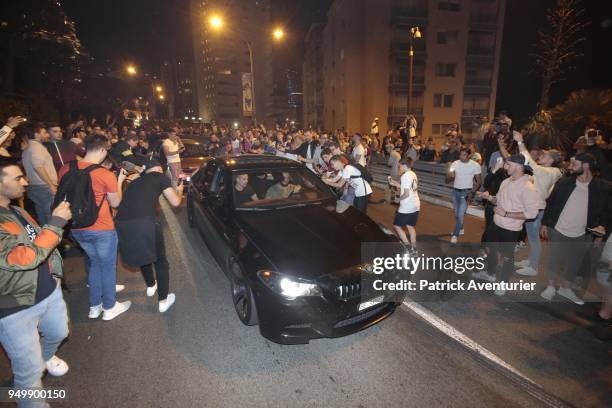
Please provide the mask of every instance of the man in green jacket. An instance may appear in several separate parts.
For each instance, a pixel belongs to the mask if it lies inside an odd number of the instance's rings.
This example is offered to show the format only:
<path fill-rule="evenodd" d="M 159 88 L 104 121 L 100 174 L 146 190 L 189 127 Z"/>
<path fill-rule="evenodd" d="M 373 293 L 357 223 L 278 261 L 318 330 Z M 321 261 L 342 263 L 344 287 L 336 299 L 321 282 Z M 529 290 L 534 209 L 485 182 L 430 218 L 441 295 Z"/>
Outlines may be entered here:
<path fill-rule="evenodd" d="M 0 341 L 10 359 L 14 377 L 14 388 L 20 390 L 42 388 L 41 378 L 45 370 L 51 375 L 60 376 L 68 372 L 68 364 L 55 355 L 59 345 L 68 336 L 68 316 L 60 285 L 62 273 L 62 261 L 56 247 L 61 240 L 64 225 L 72 218 L 69 202 L 63 202 L 54 209 L 48 223 L 41 228 L 25 210 L 10 205 L 11 200 L 22 198 L 28 183 L 21 169 L 14 164 L 0 164 Z M 19 407 L 48 406 L 44 401 L 24 400 L 19 403 Z"/>

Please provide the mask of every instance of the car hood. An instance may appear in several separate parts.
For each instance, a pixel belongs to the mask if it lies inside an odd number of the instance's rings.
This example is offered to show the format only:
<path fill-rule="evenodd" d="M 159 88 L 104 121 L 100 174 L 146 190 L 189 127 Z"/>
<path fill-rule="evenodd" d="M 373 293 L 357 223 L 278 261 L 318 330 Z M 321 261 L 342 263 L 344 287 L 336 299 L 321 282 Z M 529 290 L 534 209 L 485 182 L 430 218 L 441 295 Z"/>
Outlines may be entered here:
<path fill-rule="evenodd" d="M 251 242 L 270 261 L 277 271 L 302 278 L 313 278 L 361 264 L 361 242 L 384 242 L 395 241 L 389 235 L 385 234 L 375 222 L 365 215 L 351 207 L 341 214 L 336 212 L 334 206 L 313 205 L 304 207 L 264 211 L 236 211 L 236 221 Z"/>
<path fill-rule="evenodd" d="M 182 157 L 181 162 L 182 172 L 190 174 L 192 173 L 199 168 L 200 168 L 204 161 L 205 161 L 209 158 L 202 156 L 195 157 Z"/>

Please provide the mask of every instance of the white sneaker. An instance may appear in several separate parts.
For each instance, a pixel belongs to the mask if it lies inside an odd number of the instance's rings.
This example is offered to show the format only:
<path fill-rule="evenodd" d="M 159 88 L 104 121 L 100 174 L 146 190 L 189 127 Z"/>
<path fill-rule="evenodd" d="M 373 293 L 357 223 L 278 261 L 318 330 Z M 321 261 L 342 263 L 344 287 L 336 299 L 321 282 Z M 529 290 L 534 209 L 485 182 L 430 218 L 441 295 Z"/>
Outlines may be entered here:
<path fill-rule="evenodd" d="M 451 237 L 450 241 L 452 244 L 456 244 L 458 240 L 457 238 L 458 237 L 454 235 L 452 236 Z"/>
<path fill-rule="evenodd" d="M 118 293 L 124 290 L 125 289 L 125 285 L 116 284 L 116 293 Z"/>
<path fill-rule="evenodd" d="M 516 270 L 517 275 L 518 274 L 524 276 L 537 276 L 538 272 L 536 270 L 529 266 L 527 266 Z"/>
<path fill-rule="evenodd" d="M 157 288 L 157 283 L 155 283 L 154 286 L 149 287 L 148 286 L 146 290 L 146 294 L 148 297 L 152 297 L 156 292 Z"/>
<path fill-rule="evenodd" d="M 175 302 L 176 298 L 175 294 L 171 293 L 169 293 L 167 298 L 166 299 L 159 302 L 159 312 L 162 313 L 166 312 Z"/>
<path fill-rule="evenodd" d="M 506 294 L 506 290 L 502 289 L 499 289 L 494 291 L 494 294 L 498 296 L 504 296 Z"/>
<path fill-rule="evenodd" d="M 557 294 L 570 300 L 576 304 L 580 305 L 584 305 L 584 301 L 577 296 L 572 290 L 573 289 L 561 287 L 557 292 Z"/>
<path fill-rule="evenodd" d="M 496 277 L 488 274 L 486 271 L 482 271 L 478 272 L 473 272 L 471 276 L 474 278 L 484 280 L 490 282 L 496 282 Z"/>
<path fill-rule="evenodd" d="M 554 286 L 550 285 L 548 285 L 546 289 L 540 294 L 540 296 L 549 301 L 552 300 L 552 299 L 556 293 L 556 290 Z"/>
<path fill-rule="evenodd" d="M 520 261 L 515 262 L 515 267 L 520 268 L 530 267 L 530 263 L 529 259 L 525 259 Z"/>
<path fill-rule="evenodd" d="M 90 308 L 88 317 L 91 319 L 97 319 L 101 315 L 103 310 L 102 308 L 102 304 L 95 306 L 91 306 Z"/>
<path fill-rule="evenodd" d="M 461 229 L 459 233 L 459 236 L 463 236 L 464 234 L 464 229 Z"/>
<path fill-rule="evenodd" d="M 110 309 L 104 309 L 104 313 L 102 319 L 106 321 L 111 320 L 128 310 L 131 306 L 131 301 L 118 302 L 116 301 L 114 306 Z"/>
<path fill-rule="evenodd" d="M 62 376 L 66 374 L 69 369 L 68 365 L 65 361 L 54 355 L 45 363 L 47 371 L 50 375 L 55 376 Z"/>

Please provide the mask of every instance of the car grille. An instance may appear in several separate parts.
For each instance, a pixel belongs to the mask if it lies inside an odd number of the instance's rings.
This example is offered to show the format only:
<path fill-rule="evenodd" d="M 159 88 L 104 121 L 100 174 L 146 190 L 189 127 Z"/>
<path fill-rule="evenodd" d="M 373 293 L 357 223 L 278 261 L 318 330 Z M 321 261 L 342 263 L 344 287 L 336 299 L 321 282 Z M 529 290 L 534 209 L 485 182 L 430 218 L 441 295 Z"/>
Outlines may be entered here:
<path fill-rule="evenodd" d="M 344 283 L 336 286 L 336 294 L 340 300 L 347 300 L 355 298 L 360 297 L 361 293 L 361 286 L 360 282 L 354 282 L 352 283 Z"/>
<path fill-rule="evenodd" d="M 334 326 L 335 329 L 348 326 L 370 318 L 381 312 L 381 311 L 388 306 L 386 304 L 382 304 L 375 308 L 358 315 L 352 317 L 338 322 Z"/>

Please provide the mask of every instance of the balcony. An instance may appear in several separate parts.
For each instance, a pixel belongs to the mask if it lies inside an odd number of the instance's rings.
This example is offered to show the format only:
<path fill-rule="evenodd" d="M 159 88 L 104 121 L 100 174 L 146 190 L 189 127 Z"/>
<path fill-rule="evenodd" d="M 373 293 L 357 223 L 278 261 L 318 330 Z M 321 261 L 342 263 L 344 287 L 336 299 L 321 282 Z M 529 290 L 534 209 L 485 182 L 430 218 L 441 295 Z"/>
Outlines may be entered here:
<path fill-rule="evenodd" d="M 404 107 L 389 107 L 388 112 L 388 116 L 393 117 L 403 117 L 407 116 L 407 109 L 404 105 Z M 411 114 L 416 115 L 422 115 L 423 113 L 423 107 L 412 107 L 411 110 Z"/>
<path fill-rule="evenodd" d="M 495 53 L 495 48 L 493 47 L 487 47 L 468 45 L 467 51 L 467 55 L 470 56 L 488 56 L 493 57 Z"/>
<path fill-rule="evenodd" d="M 495 54 L 487 55 L 483 55 L 473 54 L 467 53 L 466 58 L 466 68 L 493 68 L 495 61 Z"/>
<path fill-rule="evenodd" d="M 485 13 L 481 12 L 472 12 L 470 15 L 470 27 L 476 29 L 495 31 L 497 30 L 497 13 L 489 12 Z"/>
<path fill-rule="evenodd" d="M 405 27 L 418 26 L 422 27 L 426 25 L 427 21 L 427 8 L 426 3 L 419 7 L 393 7 L 391 10 L 391 17 L 390 19 L 392 27 L 399 27 L 397 26 Z"/>
<path fill-rule="evenodd" d="M 470 117 L 475 116 L 473 117 L 483 116 L 487 116 L 489 113 L 488 109 L 477 109 L 473 108 L 475 109 L 463 109 L 462 114 L 462 116 L 466 116 Z"/>

